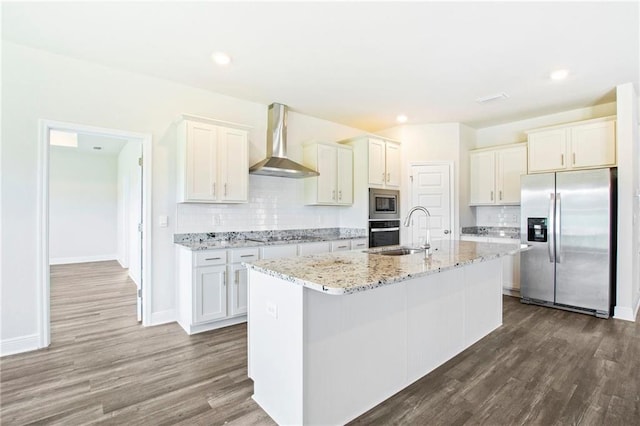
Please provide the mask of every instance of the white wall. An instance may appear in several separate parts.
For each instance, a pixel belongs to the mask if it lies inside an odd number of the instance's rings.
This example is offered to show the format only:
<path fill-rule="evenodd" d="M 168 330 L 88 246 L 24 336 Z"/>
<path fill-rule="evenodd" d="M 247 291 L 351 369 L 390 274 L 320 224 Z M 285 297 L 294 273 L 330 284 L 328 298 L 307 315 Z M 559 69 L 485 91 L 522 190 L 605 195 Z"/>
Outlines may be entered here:
<path fill-rule="evenodd" d="M 475 142 L 475 130 L 459 123 L 445 123 L 442 124 L 404 125 L 378 132 L 382 136 L 402 141 L 402 176 L 401 189 L 404 194 L 410 194 L 410 182 L 408 177 L 412 163 L 432 161 L 449 161 L 453 163 L 454 171 L 454 217 L 453 230 L 455 237 L 459 236 L 460 227 L 474 224 L 473 214 L 468 205 L 468 150 Z M 401 202 L 401 211 L 404 216 L 409 209 L 411 201 L 404 196 Z M 409 241 L 409 235 L 407 230 L 402 227 L 401 241 Z"/>
<path fill-rule="evenodd" d="M 50 152 L 50 264 L 73 263 L 116 259 L 117 243 L 116 223 L 117 201 L 117 156 L 79 151 L 73 148 L 65 148 L 52 146 Z"/>
<path fill-rule="evenodd" d="M 117 175 L 118 205 L 117 220 L 118 260 L 122 267 L 129 268 L 129 276 L 138 286 L 141 282 L 141 262 L 140 258 L 141 242 L 137 227 L 142 220 L 141 215 L 141 206 L 142 202 L 141 195 L 141 168 L 137 160 L 142 157 L 142 143 L 138 141 L 128 141 L 117 156 Z"/>
<path fill-rule="evenodd" d="M 0 338 L 3 342 L 21 340 L 32 342 L 38 333 L 36 252 L 38 219 L 36 215 L 38 179 L 38 119 L 46 119 L 149 134 L 153 136 L 153 170 L 152 209 L 154 220 L 152 232 L 152 275 L 151 320 L 154 324 L 175 319 L 174 247 L 172 242 L 176 224 L 175 184 L 176 130 L 174 122 L 183 113 L 191 113 L 252 126 L 250 137 L 250 159 L 257 162 L 265 155 L 267 106 L 237 99 L 159 79 L 110 68 L 45 52 L 4 41 L 2 45 L 2 218 L 1 264 L 2 268 L 0 319 Z M 300 160 L 302 151 L 299 145 L 307 138 L 338 140 L 365 132 L 291 112 L 289 118 L 289 146 L 292 159 Z M 286 197 L 293 193 L 299 198 L 299 192 L 292 191 L 290 181 L 277 180 L 271 185 L 280 197 Z M 325 222 L 333 224 L 339 209 L 330 207 L 321 209 Z M 170 227 L 160 228 L 157 221 L 158 215 L 168 215 Z M 274 195 L 270 192 L 263 197 L 264 203 L 272 203 Z M 206 215 L 207 206 L 196 209 L 196 216 Z"/>
<path fill-rule="evenodd" d="M 638 126 L 639 119 L 638 98 L 637 92 L 631 83 L 617 86 L 617 125 L 616 129 L 618 148 L 618 239 L 617 298 L 615 312 L 616 316 L 630 320 L 635 320 L 640 304 L 640 168 L 640 146 Z"/>

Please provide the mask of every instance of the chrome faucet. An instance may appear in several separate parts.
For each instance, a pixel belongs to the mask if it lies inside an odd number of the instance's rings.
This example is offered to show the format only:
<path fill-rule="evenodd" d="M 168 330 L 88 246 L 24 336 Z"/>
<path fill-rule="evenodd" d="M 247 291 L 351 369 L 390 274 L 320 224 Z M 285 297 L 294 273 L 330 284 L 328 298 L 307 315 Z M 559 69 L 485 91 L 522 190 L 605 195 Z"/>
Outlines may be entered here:
<path fill-rule="evenodd" d="M 427 220 L 426 233 L 425 242 L 419 247 L 425 250 L 425 257 L 427 256 L 430 248 L 430 233 L 429 229 L 430 225 L 430 213 L 425 207 L 421 206 L 416 206 L 410 209 L 404 222 L 404 227 L 409 227 L 410 225 L 412 214 L 416 211 L 421 211 L 425 213 Z"/>

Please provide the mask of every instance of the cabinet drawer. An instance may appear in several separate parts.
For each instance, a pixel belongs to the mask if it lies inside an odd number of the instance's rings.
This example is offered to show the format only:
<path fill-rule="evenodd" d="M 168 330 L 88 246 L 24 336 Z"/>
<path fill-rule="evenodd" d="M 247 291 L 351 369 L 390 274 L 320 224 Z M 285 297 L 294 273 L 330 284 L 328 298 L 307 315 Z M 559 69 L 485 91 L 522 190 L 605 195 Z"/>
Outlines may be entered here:
<path fill-rule="evenodd" d="M 331 251 L 333 252 L 350 250 L 350 241 L 348 240 L 342 240 L 338 241 L 332 241 L 331 244 Z"/>
<path fill-rule="evenodd" d="M 355 240 L 351 240 L 351 248 L 352 250 L 361 249 L 368 249 L 369 247 L 368 243 L 368 239 L 353 239 Z"/>
<path fill-rule="evenodd" d="M 226 250 L 217 250 L 215 251 L 204 251 L 196 253 L 194 257 L 194 267 L 217 265 L 223 265 L 227 263 L 227 255 Z"/>
<path fill-rule="evenodd" d="M 247 248 L 245 249 L 236 249 L 230 250 L 230 256 L 229 263 L 236 263 L 254 261 L 259 259 L 259 248 Z"/>

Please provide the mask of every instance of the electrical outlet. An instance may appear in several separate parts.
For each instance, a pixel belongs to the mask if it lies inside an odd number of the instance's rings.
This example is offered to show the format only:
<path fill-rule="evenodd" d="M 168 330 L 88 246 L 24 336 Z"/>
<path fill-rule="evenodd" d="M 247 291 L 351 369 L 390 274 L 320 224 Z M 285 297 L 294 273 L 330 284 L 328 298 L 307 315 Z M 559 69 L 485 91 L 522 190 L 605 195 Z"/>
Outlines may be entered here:
<path fill-rule="evenodd" d="M 278 309 L 277 305 L 273 303 L 268 301 L 267 303 L 266 301 L 266 313 L 276 319 L 277 319 L 278 315 Z"/>

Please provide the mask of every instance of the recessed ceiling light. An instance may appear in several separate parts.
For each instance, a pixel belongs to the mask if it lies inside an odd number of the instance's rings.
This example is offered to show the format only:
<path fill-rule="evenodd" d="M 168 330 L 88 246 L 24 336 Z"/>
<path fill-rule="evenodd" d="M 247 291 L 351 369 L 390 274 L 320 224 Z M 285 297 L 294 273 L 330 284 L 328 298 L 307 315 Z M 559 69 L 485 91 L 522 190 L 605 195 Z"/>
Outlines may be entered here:
<path fill-rule="evenodd" d="M 231 58 L 227 53 L 221 52 L 214 52 L 211 57 L 214 62 L 218 65 L 223 66 L 229 65 L 231 62 Z"/>
<path fill-rule="evenodd" d="M 403 123 L 407 122 L 408 118 L 406 115 L 401 114 L 396 117 L 396 121 L 399 123 Z"/>
<path fill-rule="evenodd" d="M 569 71 L 565 69 L 559 69 L 561 70 L 556 70 L 550 73 L 550 78 L 553 80 L 562 80 L 566 78 L 569 74 Z"/>

